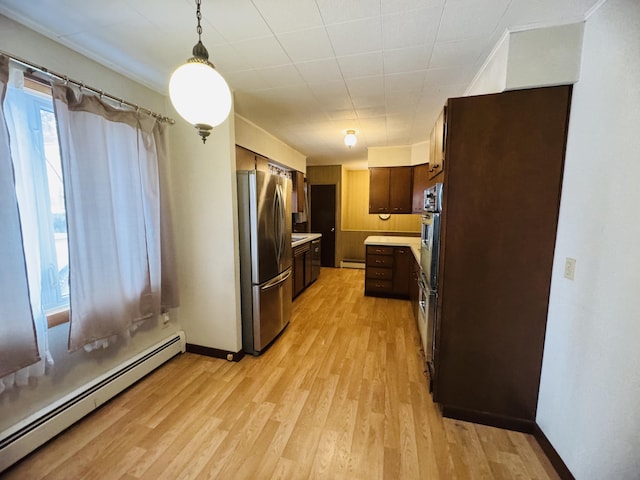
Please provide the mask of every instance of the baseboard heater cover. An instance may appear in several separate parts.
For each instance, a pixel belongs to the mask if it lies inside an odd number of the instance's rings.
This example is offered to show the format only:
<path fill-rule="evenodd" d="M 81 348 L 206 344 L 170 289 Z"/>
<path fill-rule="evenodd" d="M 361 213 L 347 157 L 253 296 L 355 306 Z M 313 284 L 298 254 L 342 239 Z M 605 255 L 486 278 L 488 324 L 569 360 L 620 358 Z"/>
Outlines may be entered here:
<path fill-rule="evenodd" d="M 184 353 L 186 348 L 185 332 L 179 331 L 154 345 L 65 396 L 52 404 L 28 417 L 0 434 L 0 473 L 4 470 L 106 402 L 179 353 Z"/>
<path fill-rule="evenodd" d="M 343 268 L 365 269 L 365 263 L 364 261 L 356 260 L 351 260 L 345 259 L 347 260 L 342 260 L 340 263 L 340 267 Z"/>

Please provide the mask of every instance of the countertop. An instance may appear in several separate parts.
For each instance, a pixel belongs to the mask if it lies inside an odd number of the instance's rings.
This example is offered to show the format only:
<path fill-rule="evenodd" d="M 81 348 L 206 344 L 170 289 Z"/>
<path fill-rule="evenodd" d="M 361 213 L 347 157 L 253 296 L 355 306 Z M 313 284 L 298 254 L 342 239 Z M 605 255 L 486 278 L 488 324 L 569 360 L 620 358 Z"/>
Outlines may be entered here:
<path fill-rule="evenodd" d="M 319 238 L 321 238 L 322 234 L 316 233 L 303 233 L 294 232 L 292 235 L 292 247 L 295 247 Z"/>
<path fill-rule="evenodd" d="M 410 247 L 418 263 L 420 262 L 420 252 L 421 244 L 420 237 L 394 236 L 369 236 L 364 241 L 365 245 L 394 246 L 401 246 Z"/>

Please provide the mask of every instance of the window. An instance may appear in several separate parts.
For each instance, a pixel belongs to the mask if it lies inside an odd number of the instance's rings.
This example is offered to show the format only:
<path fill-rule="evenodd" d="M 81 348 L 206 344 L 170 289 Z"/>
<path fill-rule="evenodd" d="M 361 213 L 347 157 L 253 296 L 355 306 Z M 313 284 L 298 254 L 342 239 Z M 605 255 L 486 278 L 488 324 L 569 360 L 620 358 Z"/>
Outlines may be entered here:
<path fill-rule="evenodd" d="M 39 228 L 38 242 L 40 254 L 42 308 L 48 313 L 69 308 L 69 272 L 68 249 L 64 192 L 58 138 L 51 94 L 47 88 L 25 79 L 25 89 L 7 88 L 6 103 L 13 102 L 20 106 L 21 116 L 15 119 L 16 128 L 25 141 L 20 142 L 24 150 L 14 161 L 29 162 L 28 168 L 31 184 L 29 188 L 34 194 L 34 210 Z M 24 209 L 21 208 L 21 215 L 25 214 Z"/>

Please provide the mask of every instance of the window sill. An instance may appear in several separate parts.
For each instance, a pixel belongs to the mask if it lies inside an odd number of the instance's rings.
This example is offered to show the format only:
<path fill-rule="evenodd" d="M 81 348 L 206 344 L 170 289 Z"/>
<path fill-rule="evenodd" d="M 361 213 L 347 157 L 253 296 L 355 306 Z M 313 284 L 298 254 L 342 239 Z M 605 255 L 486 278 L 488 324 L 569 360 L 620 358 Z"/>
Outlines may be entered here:
<path fill-rule="evenodd" d="M 58 325 L 69 322 L 69 308 L 64 308 L 64 309 L 48 312 L 46 316 L 47 318 L 47 322 L 48 328 L 52 328 Z"/>

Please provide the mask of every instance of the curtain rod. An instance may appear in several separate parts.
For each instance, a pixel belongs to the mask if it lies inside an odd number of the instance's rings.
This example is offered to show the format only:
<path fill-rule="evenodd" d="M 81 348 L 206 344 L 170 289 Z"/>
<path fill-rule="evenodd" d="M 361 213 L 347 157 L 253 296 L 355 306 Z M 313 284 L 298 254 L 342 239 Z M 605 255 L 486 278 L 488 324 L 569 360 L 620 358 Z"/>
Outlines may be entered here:
<path fill-rule="evenodd" d="M 44 67 L 36 65 L 26 60 L 0 50 L 0 54 L 7 56 L 10 59 L 28 68 L 63 81 L 66 83 L 70 83 L 79 87 L 82 89 L 87 90 L 101 97 L 105 97 L 115 102 L 133 109 L 144 112 L 157 119 L 171 124 L 175 124 L 175 120 L 167 116 L 159 114 L 148 109 L 114 96 L 96 88 L 87 85 L 82 82 L 72 79 L 66 76 L 52 71 Z"/>

